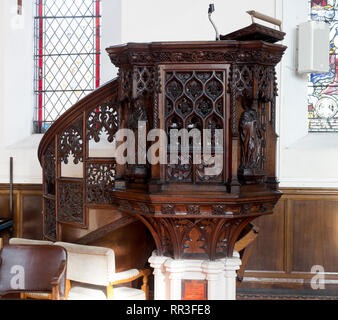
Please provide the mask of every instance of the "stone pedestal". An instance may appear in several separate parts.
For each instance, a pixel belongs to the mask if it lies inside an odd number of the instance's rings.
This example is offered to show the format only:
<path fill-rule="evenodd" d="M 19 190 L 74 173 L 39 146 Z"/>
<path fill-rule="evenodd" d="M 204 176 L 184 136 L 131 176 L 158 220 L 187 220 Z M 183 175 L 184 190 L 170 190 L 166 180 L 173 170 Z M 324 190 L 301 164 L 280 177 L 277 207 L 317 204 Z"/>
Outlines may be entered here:
<path fill-rule="evenodd" d="M 234 252 L 233 257 L 220 259 L 214 261 L 208 260 L 197 260 L 179 259 L 175 260 L 169 257 L 161 256 L 157 256 L 155 251 L 149 259 L 150 266 L 154 269 L 154 300 L 201 300 L 205 299 L 210 300 L 236 300 L 236 271 L 240 268 L 241 262 L 238 252 Z"/>

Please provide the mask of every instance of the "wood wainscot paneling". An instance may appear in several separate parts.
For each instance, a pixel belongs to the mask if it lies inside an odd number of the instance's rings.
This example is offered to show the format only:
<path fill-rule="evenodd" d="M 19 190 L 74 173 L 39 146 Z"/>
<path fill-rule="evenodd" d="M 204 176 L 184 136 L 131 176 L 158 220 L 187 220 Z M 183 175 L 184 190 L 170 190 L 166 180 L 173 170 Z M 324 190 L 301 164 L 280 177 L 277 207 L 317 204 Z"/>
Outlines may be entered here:
<path fill-rule="evenodd" d="M 43 235 L 42 230 L 42 184 L 13 184 L 13 204 L 14 224 L 13 237 L 20 237 L 32 239 L 42 239 Z M 0 184 L 0 211 L 2 217 L 9 217 L 10 213 L 10 188 L 9 184 Z M 0 233 L 0 237 L 4 237 L 4 242 L 7 243 L 9 236 L 9 231 L 5 230 Z"/>
<path fill-rule="evenodd" d="M 244 276 L 244 280 L 239 287 L 239 291 L 246 288 L 255 289 L 267 288 L 274 289 L 298 289 L 311 290 L 313 294 L 320 293 L 320 290 L 313 290 L 311 286 L 311 279 L 320 271 L 325 271 L 321 277 L 324 281 L 325 289 L 338 293 L 338 189 L 283 189 L 283 195 L 272 215 L 260 218 L 255 221 L 260 230 L 259 235 L 256 242 Z"/>

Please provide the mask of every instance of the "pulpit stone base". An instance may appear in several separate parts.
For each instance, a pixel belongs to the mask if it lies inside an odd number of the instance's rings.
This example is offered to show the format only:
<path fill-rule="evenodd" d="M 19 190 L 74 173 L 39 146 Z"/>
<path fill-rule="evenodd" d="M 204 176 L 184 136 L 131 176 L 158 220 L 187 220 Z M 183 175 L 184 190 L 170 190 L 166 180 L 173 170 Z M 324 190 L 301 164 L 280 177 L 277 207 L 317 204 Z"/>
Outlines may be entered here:
<path fill-rule="evenodd" d="M 155 250 L 149 260 L 150 265 L 154 270 L 154 300 L 200 300 L 204 299 L 211 300 L 236 300 L 236 271 L 240 268 L 241 262 L 238 252 L 234 251 L 233 257 L 215 260 L 216 261 L 204 260 L 181 259 L 176 260 L 169 257 L 161 256 L 157 256 Z M 192 281 L 196 282 L 194 286 L 186 285 Z"/>

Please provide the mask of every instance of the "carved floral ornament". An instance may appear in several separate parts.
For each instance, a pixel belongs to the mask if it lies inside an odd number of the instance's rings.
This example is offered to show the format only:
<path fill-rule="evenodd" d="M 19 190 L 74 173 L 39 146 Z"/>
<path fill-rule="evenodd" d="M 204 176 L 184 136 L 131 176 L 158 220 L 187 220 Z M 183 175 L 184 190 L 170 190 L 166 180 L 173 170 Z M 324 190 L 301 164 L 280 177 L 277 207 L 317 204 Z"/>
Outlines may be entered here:
<path fill-rule="evenodd" d="M 74 158 L 73 162 L 76 164 L 83 161 L 83 142 L 82 123 L 83 122 L 79 121 L 73 124 L 60 135 L 57 148 L 58 148 L 58 161 L 67 164 L 70 154 L 72 154 Z"/>
<path fill-rule="evenodd" d="M 236 204 L 232 203 L 207 204 L 179 203 L 181 204 L 167 203 L 160 204 L 141 202 L 137 202 L 126 200 L 121 200 L 119 203 L 119 208 L 123 211 L 131 213 L 161 217 L 170 216 L 175 217 L 182 216 L 180 217 L 189 216 L 206 216 L 218 218 L 231 218 L 241 216 L 252 215 L 271 212 L 275 204 L 275 201 L 269 201 L 257 203 L 240 203 Z"/>
<path fill-rule="evenodd" d="M 160 52 L 153 48 L 143 51 L 138 51 L 128 48 L 128 53 L 121 51 L 117 53 L 113 50 L 109 48 L 107 50 L 110 56 L 112 63 L 118 67 L 125 64 L 152 65 L 156 63 L 177 63 L 184 62 L 188 63 L 205 62 L 220 62 L 243 63 L 263 63 L 269 65 L 275 65 L 281 60 L 283 53 L 284 47 L 280 46 L 281 51 L 276 49 L 269 51 L 267 49 L 260 47 L 247 49 L 239 47 L 214 50 L 211 49 L 207 50 L 194 49 L 190 50 L 177 50 L 173 49 L 169 51 L 161 50 Z"/>
<path fill-rule="evenodd" d="M 96 204 L 109 204 L 113 203 L 113 194 L 112 189 L 114 185 L 116 168 L 116 164 L 114 162 L 96 163 L 94 162 L 90 163 L 86 162 L 86 199 L 87 203 Z"/>
<path fill-rule="evenodd" d="M 107 139 L 109 143 L 113 142 L 114 137 L 120 126 L 119 107 L 111 102 L 107 102 L 96 107 L 89 113 L 87 117 L 86 130 L 87 130 L 86 135 L 87 140 L 93 139 L 96 143 L 100 141 L 100 136 L 103 130 L 107 133 Z"/>

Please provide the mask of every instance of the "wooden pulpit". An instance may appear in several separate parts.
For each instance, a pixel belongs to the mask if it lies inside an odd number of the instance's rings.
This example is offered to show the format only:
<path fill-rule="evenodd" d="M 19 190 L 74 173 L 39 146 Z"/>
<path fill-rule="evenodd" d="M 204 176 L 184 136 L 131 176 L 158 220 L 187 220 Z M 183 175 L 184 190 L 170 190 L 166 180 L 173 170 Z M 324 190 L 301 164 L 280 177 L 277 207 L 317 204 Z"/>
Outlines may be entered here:
<path fill-rule="evenodd" d="M 142 228 L 151 234 L 156 248 L 153 252 L 143 251 L 154 270 L 155 299 L 235 299 L 236 272 L 242 262 L 234 246 L 249 224 L 259 216 L 271 214 L 281 195 L 276 176 L 276 153 L 277 135 L 275 129 L 277 87 L 275 66 L 280 62 L 286 47 L 276 43 L 284 38 L 285 33 L 254 23 L 248 27 L 228 35 L 220 36 L 220 41 L 133 43 L 108 47 L 107 51 L 113 64 L 119 68 L 118 77 L 87 96 L 62 115 L 48 130 L 41 141 L 38 152 L 43 170 L 44 210 L 44 234 L 47 239 L 83 243 L 98 243 L 100 235 L 105 246 L 110 243 L 114 249 L 114 230 L 141 221 L 137 226 L 140 237 L 131 243 L 133 232 L 124 232 L 122 242 L 125 246 L 121 253 L 141 257 L 139 249 L 147 237 L 141 237 Z M 117 154 L 110 158 L 90 157 L 91 141 L 99 142 L 104 130 L 110 144 L 116 143 Z M 64 177 L 61 165 L 68 164 L 71 153 L 75 164 L 83 164 L 83 177 Z M 132 148 L 135 156 L 126 155 Z M 121 261 L 117 250 L 117 262 Z"/>
<path fill-rule="evenodd" d="M 113 64 L 119 67 L 118 96 L 123 113 L 120 126 L 130 130 L 139 136 L 139 122 L 146 124 L 142 128 L 148 134 L 154 129 L 160 129 L 167 135 L 168 145 L 164 163 L 151 164 L 136 162 L 118 166 L 119 190 L 115 189 L 114 196 L 118 202 L 120 210 L 138 218 L 148 227 L 156 243 L 156 256 L 161 257 L 170 257 L 175 260 L 197 259 L 211 261 L 233 257 L 234 246 L 242 230 L 252 221 L 262 215 L 271 214 L 281 194 L 276 177 L 276 148 L 275 115 L 277 90 L 275 66 L 281 59 L 286 47 L 273 42 L 283 39 L 284 33 L 254 23 L 249 27 L 226 36 L 221 36 L 221 41 L 136 43 L 114 46 L 107 49 Z M 207 129 L 211 130 L 210 139 L 202 139 L 199 144 L 202 148 L 208 145 L 211 157 L 194 163 L 193 142 L 189 141 L 183 160 L 183 147 L 180 141 L 173 146 L 171 142 L 170 130 L 176 131 L 197 129 L 202 132 Z M 215 158 L 221 154 L 214 142 L 216 128 L 222 131 L 223 149 L 221 153 L 222 168 L 213 174 L 205 174 L 215 164 Z M 174 147 L 178 155 L 176 163 L 170 163 L 170 154 Z M 136 151 L 140 148 L 136 140 Z M 147 148 L 152 144 L 147 141 Z"/>

